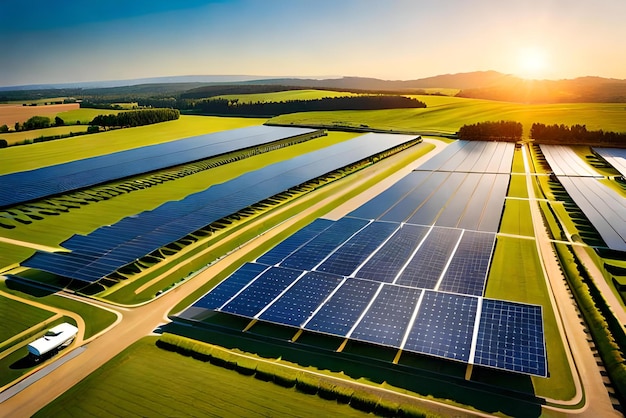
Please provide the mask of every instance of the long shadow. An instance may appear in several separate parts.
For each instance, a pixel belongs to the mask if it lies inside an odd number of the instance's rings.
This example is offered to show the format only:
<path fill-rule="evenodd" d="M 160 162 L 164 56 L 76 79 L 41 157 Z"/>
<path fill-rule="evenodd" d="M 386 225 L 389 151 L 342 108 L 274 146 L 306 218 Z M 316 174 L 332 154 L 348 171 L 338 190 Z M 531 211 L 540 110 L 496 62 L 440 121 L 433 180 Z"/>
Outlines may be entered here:
<path fill-rule="evenodd" d="M 489 413 L 500 413 L 520 417 L 537 417 L 541 415 L 541 406 L 545 401 L 535 396 L 531 377 L 509 373 L 494 373 L 490 370 L 474 368 L 475 379 L 465 380 L 465 366 L 459 363 L 435 358 L 404 353 L 399 364 L 391 364 L 391 350 L 367 344 L 350 342 L 341 353 L 334 352 L 343 340 L 339 338 L 304 333 L 295 343 L 282 338 L 286 333 L 284 327 L 278 327 L 274 335 L 281 335 L 278 339 L 269 335 L 268 325 L 264 324 L 260 332 L 255 332 L 253 327 L 247 332 L 219 325 L 219 318 L 224 314 L 219 314 L 211 318 L 212 324 L 200 324 L 179 319 L 163 327 L 163 331 L 221 346 L 230 349 L 237 349 L 267 358 L 279 358 L 306 367 L 311 366 L 321 370 L 341 372 L 354 379 L 365 379 L 377 383 L 386 383 L 393 386 L 406 389 L 424 396 L 430 395 L 440 399 L 450 399 Z"/>
<path fill-rule="evenodd" d="M 59 290 L 51 287 L 44 285 L 37 285 L 30 282 L 18 276 L 8 275 L 5 281 L 6 286 L 10 289 L 24 293 L 30 295 L 34 297 L 41 298 L 55 293 Z"/>

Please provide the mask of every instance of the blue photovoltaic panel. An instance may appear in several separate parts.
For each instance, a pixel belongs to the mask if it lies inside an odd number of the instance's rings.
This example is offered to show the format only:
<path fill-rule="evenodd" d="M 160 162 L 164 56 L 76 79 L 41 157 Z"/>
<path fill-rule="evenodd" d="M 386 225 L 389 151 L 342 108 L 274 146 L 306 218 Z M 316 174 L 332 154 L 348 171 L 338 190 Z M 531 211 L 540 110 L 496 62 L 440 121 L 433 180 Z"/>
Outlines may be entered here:
<path fill-rule="evenodd" d="M 424 163 L 417 167 L 416 170 L 425 171 L 433 171 L 440 170 L 443 165 L 450 159 L 454 158 L 454 155 L 461 152 L 463 148 L 471 144 L 471 141 L 456 141 L 449 144 L 440 152 L 432 157 Z"/>
<path fill-rule="evenodd" d="M 432 289 L 438 281 L 458 241 L 462 231 L 458 229 L 440 228 L 433 228 L 432 230 L 415 255 L 411 260 L 398 278 L 396 284 L 414 287 Z"/>
<path fill-rule="evenodd" d="M 367 134 L 247 173 L 226 182 L 212 186 L 204 191 L 193 194 L 180 201 L 168 202 L 151 211 L 147 211 L 124 219 L 114 225 L 102 227 L 86 236 L 75 236 L 62 243 L 72 253 L 48 253 L 39 251 L 21 265 L 43 270 L 55 274 L 87 282 L 94 282 L 128 264 L 213 222 L 307 181 L 412 140 L 413 136 L 401 135 L 383 135 Z M 89 259 L 85 262 L 80 262 L 83 255 Z"/>
<path fill-rule="evenodd" d="M 416 319 L 408 335 L 404 350 L 468 362 L 472 340 L 478 302 L 478 298 L 433 291 L 425 291 Z"/>
<path fill-rule="evenodd" d="M 318 235 L 334 223 L 333 221 L 325 219 L 318 218 L 310 224 L 299 230 L 281 242 L 256 260 L 256 262 L 269 265 L 277 264 L 283 260 L 300 247 L 307 242 Z"/>
<path fill-rule="evenodd" d="M 376 250 L 400 225 L 396 223 L 380 222 L 373 222 L 360 231 L 338 249 L 315 270 L 344 276 L 350 276 L 372 252 Z"/>
<path fill-rule="evenodd" d="M 408 223 L 424 225 L 430 225 L 434 224 L 438 216 L 452 196 L 456 193 L 466 174 L 464 173 L 450 173 L 440 187 L 430 195 L 426 197 L 424 202 L 420 207 L 407 221 Z"/>
<path fill-rule="evenodd" d="M 433 172 L 428 174 L 427 181 L 422 182 L 419 186 L 401 200 L 380 217 L 380 220 L 395 222 L 405 222 L 426 202 L 433 193 L 435 193 L 448 178 L 451 174 L 446 172 Z"/>
<path fill-rule="evenodd" d="M 263 265 L 258 264 L 246 263 L 210 291 L 200 299 L 194 303 L 193 307 L 215 310 L 222 306 L 268 267 Z"/>
<path fill-rule="evenodd" d="M 285 267 L 304 270 L 311 270 L 345 241 L 369 223 L 369 221 L 353 218 L 342 218 L 336 222 L 321 234 L 293 253 L 281 263 L 281 267 Z"/>
<path fill-rule="evenodd" d="M 418 187 L 429 178 L 430 173 L 426 172 L 412 172 L 384 191 L 359 207 L 350 213 L 349 216 L 367 219 L 378 219 L 397 203 L 401 201 L 404 197 Z"/>
<path fill-rule="evenodd" d="M 465 231 L 440 285 L 437 290 L 464 294 L 478 296 L 483 295 L 486 280 L 491 258 L 495 240 L 495 234 L 470 231 Z"/>
<path fill-rule="evenodd" d="M 489 200 L 489 197 L 494 185 L 496 174 L 482 174 L 481 179 L 478 184 L 471 199 L 467 203 L 465 210 L 458 222 L 457 227 L 460 228 L 472 230 L 477 230 L 485 211 L 485 208 Z"/>
<path fill-rule="evenodd" d="M 460 219 L 473 198 L 476 196 L 475 191 L 479 183 L 482 178 L 482 174 L 478 173 L 464 173 L 464 180 L 458 189 L 448 201 L 436 221 L 435 225 L 445 227 L 449 227 L 453 228 L 457 227 Z"/>
<path fill-rule="evenodd" d="M 313 331 L 340 336 L 345 336 L 357 321 L 378 289 L 379 283 L 364 280 L 352 279 L 347 279 L 332 296 L 310 320 L 305 324 L 304 328 Z"/>
<path fill-rule="evenodd" d="M 403 224 L 401 228 L 388 240 L 380 250 L 376 252 L 370 260 L 361 268 L 355 274 L 356 277 L 373 280 L 381 282 L 392 282 L 427 233 L 429 229 L 428 227 L 407 224 Z"/>
<path fill-rule="evenodd" d="M 310 272 L 302 277 L 265 311 L 259 317 L 260 320 L 297 327 L 301 326 L 306 320 L 338 285 L 343 279 L 340 277 L 317 272 Z"/>
<path fill-rule="evenodd" d="M 259 277 L 249 286 L 236 297 L 221 309 L 224 312 L 232 313 L 238 315 L 252 318 L 257 314 L 301 275 L 300 271 L 272 267 Z"/>
<path fill-rule="evenodd" d="M 7 174 L 0 176 L 0 207 L 19 203 L 123 178 L 215 156 L 288 138 L 314 132 L 314 129 L 273 127 L 262 125 L 207 134 L 113 153 L 17 173 Z"/>
<path fill-rule="evenodd" d="M 514 143 L 503 143 L 480 141 L 457 141 L 454 143 L 450 144 L 441 152 L 416 169 L 422 171 L 449 171 L 483 173 L 510 173 L 514 150 Z"/>
<path fill-rule="evenodd" d="M 474 359 L 475 364 L 545 377 L 547 368 L 541 306 L 529 305 L 499 300 L 484 299 L 482 303 L 482 309 Z"/>
<path fill-rule="evenodd" d="M 382 289 L 362 319 L 351 334 L 350 338 L 393 347 L 399 347 L 405 334 L 408 325 L 422 290 L 413 288 L 384 284 Z"/>
<path fill-rule="evenodd" d="M 502 215 L 507 192 L 510 180 L 510 175 L 498 174 L 496 177 L 495 181 L 482 215 L 480 223 L 476 229 L 480 231 L 491 232 L 498 232 Z"/>

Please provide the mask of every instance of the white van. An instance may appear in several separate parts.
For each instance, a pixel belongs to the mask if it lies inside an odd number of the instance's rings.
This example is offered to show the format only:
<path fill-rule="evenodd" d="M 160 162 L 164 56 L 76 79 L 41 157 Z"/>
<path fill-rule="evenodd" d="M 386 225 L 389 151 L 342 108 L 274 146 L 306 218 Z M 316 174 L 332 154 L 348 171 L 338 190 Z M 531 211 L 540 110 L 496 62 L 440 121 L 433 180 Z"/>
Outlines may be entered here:
<path fill-rule="evenodd" d="M 63 323 L 48 330 L 44 336 L 28 344 L 28 351 L 37 358 L 52 351 L 69 345 L 74 339 L 78 332 L 78 328 L 71 324 L 67 323 Z"/>

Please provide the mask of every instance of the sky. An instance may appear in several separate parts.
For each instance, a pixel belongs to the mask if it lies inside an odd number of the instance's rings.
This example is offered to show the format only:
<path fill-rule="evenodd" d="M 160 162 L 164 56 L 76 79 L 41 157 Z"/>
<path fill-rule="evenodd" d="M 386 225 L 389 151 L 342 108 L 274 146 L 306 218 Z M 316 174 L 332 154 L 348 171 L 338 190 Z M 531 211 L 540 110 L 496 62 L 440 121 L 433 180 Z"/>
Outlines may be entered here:
<path fill-rule="evenodd" d="M 626 79 L 626 0 L 526 0 L 522 1 L 482 0 L 186 0 L 64 0 L 48 1 L 0 0 L 0 86 L 81 82 L 183 75 L 230 75 L 328 77 L 357 76 L 396 80 L 409 80 L 444 74 L 491 70 L 536 79 L 557 79 L 593 76 Z"/>

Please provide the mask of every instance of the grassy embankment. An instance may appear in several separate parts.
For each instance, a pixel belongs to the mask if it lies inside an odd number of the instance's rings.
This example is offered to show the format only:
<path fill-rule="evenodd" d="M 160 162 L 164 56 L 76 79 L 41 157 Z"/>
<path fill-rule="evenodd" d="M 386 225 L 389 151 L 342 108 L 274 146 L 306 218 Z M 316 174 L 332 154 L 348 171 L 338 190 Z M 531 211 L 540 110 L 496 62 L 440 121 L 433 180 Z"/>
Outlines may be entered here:
<path fill-rule="evenodd" d="M 424 109 L 406 109 L 355 111 L 312 112 L 281 115 L 270 119 L 270 123 L 289 125 L 316 125 L 328 127 L 340 127 L 344 126 L 355 127 L 365 124 L 371 128 L 393 130 L 408 130 L 420 132 L 456 133 L 462 125 L 485 121 L 511 120 L 521 122 L 524 126 L 524 136 L 528 137 L 533 122 L 549 124 L 585 124 L 589 130 L 601 129 L 608 131 L 626 132 L 626 121 L 623 104 L 554 104 L 534 105 L 451 97 L 418 95 L 413 96 L 426 103 L 428 107 Z"/>

